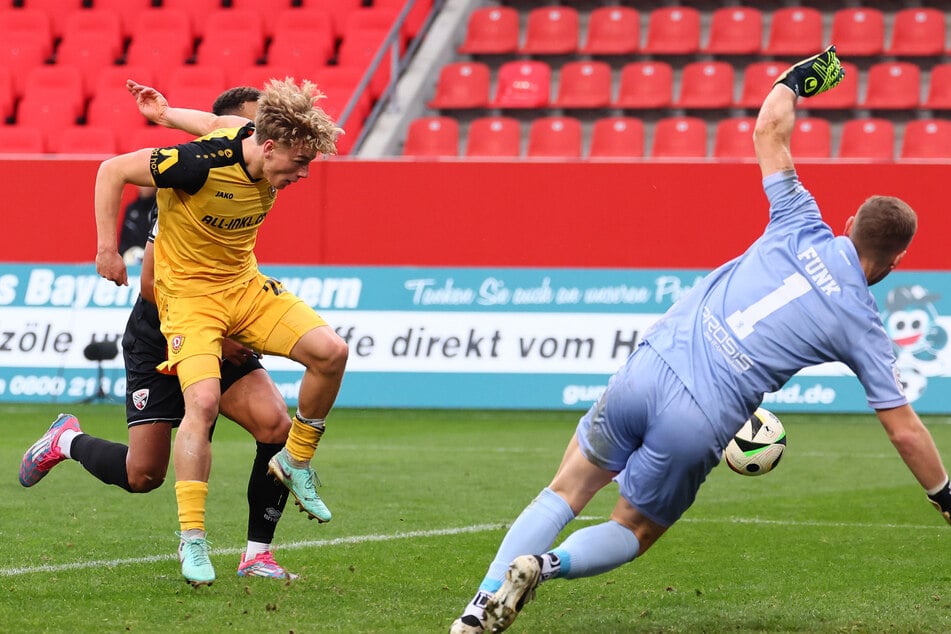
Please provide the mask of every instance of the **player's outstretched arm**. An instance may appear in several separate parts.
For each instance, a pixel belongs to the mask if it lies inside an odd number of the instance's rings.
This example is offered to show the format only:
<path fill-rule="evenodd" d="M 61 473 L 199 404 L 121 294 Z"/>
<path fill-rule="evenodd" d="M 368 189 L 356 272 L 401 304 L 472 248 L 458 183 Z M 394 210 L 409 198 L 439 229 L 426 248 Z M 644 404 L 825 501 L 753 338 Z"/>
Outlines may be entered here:
<path fill-rule="evenodd" d="M 96 259 L 97 273 L 118 285 L 127 285 L 128 277 L 125 263 L 118 251 L 117 229 L 123 190 L 126 184 L 154 187 L 149 165 L 151 153 L 151 149 L 144 149 L 130 153 L 116 156 L 105 161 L 101 164 L 97 173 L 94 196 L 94 204 L 97 234 L 97 252 Z"/>
<path fill-rule="evenodd" d="M 812 97 L 834 88 L 844 78 L 844 72 L 833 44 L 823 51 L 791 66 L 778 77 L 760 110 L 754 132 L 754 145 L 763 177 L 781 171 L 795 169 L 789 147 L 795 116 L 795 105 L 798 97 Z"/>
<path fill-rule="evenodd" d="M 775 85 L 767 96 L 758 114 L 753 136 L 755 152 L 764 178 L 776 172 L 794 170 L 794 165 L 790 149 L 790 143 L 794 125 L 796 96 L 791 90 L 782 85 Z"/>
<path fill-rule="evenodd" d="M 907 404 L 896 408 L 877 410 L 876 413 L 887 434 L 889 439 L 919 483 L 927 492 L 938 491 L 937 500 L 935 495 L 928 495 L 932 502 L 950 523 L 951 521 L 951 495 L 947 490 L 948 475 L 931 435 L 911 406 Z M 945 495 L 941 498 L 941 490 L 945 490 Z"/>
<path fill-rule="evenodd" d="M 171 107 L 164 95 L 154 88 L 140 84 L 130 79 L 126 84 L 129 91 L 136 100 L 137 105 L 141 114 L 154 123 L 166 127 L 178 129 L 197 136 L 202 136 L 220 128 L 237 127 L 246 124 L 249 120 L 239 116 L 231 115 L 219 116 L 209 112 L 185 108 Z"/>

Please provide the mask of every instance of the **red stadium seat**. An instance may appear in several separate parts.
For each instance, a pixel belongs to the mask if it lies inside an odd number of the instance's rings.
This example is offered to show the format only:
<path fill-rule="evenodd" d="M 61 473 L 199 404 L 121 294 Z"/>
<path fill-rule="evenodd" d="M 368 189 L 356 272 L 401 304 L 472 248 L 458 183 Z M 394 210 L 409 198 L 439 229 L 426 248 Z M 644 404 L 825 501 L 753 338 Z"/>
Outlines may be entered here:
<path fill-rule="evenodd" d="M 893 20 L 891 41 L 885 52 L 890 55 L 901 56 L 937 56 L 944 53 L 946 32 L 944 11 L 936 8 L 917 7 L 902 9 L 896 12 Z"/>
<path fill-rule="evenodd" d="M 835 43 L 839 54 L 845 57 L 870 56 L 880 55 L 884 49 L 885 29 L 884 13 L 880 10 L 872 7 L 847 7 L 835 11 L 833 15 L 831 38 L 831 42 Z"/>
<path fill-rule="evenodd" d="M 57 66 L 74 68 L 81 74 L 83 95 L 87 98 L 93 95 L 96 76 L 103 67 L 114 65 L 117 59 L 116 50 L 109 41 L 94 33 L 82 33 L 64 37 L 57 50 Z"/>
<path fill-rule="evenodd" d="M 582 53 L 592 55 L 624 55 L 637 52 L 640 47 L 640 14 L 637 9 L 621 6 L 604 6 L 592 10 L 589 17 L 585 42 L 581 49 Z"/>
<path fill-rule="evenodd" d="M 134 101 L 126 90 L 126 81 L 130 79 L 147 86 L 154 86 L 154 76 L 151 68 L 144 66 L 122 65 L 110 65 L 97 70 L 93 79 L 93 96 L 102 92 L 113 92 L 113 96 L 118 93 L 112 91 L 125 91 L 126 101 L 134 105 Z"/>
<path fill-rule="evenodd" d="M 303 75 L 299 69 L 290 66 L 274 65 L 257 65 L 248 67 L 242 70 L 237 77 L 234 85 L 249 86 L 261 89 L 272 79 L 284 80 L 289 77 L 299 80 L 305 77 L 319 77 L 319 69 L 315 67 L 307 75 Z"/>
<path fill-rule="evenodd" d="M 538 118 L 532 121 L 529 127 L 529 132 L 526 156 L 530 157 L 561 158 L 580 158 L 582 153 L 582 129 L 580 120 L 572 117 L 556 116 Z"/>
<path fill-rule="evenodd" d="M 895 151 L 895 134 L 894 125 L 889 119 L 875 118 L 860 118 L 846 121 L 842 126 L 838 156 L 842 158 L 859 159 L 893 160 Z"/>
<path fill-rule="evenodd" d="M 618 94 L 614 102 L 614 106 L 627 109 L 657 109 L 670 107 L 673 97 L 673 69 L 669 63 L 662 61 L 634 61 L 622 66 L 619 82 Z"/>
<path fill-rule="evenodd" d="M 384 45 L 385 34 L 379 31 L 372 30 L 348 32 L 341 44 L 337 56 L 337 64 L 368 69 L 376 56 Z M 381 96 L 386 90 L 391 78 L 392 56 L 392 50 L 388 45 L 369 83 L 369 92 L 374 100 Z"/>
<path fill-rule="evenodd" d="M 17 124 L 34 128 L 40 130 L 44 140 L 44 149 L 48 145 L 48 140 L 52 135 L 57 134 L 63 129 L 76 124 L 77 120 L 74 107 L 70 104 L 56 101 L 49 101 L 42 97 L 25 96 L 18 105 L 16 118 Z"/>
<path fill-rule="evenodd" d="M 519 156 L 521 151 L 521 127 L 518 120 L 510 117 L 499 117 L 491 116 L 474 119 L 470 124 L 468 131 L 468 140 L 464 156 L 473 158 L 484 157 L 510 158 Z"/>
<path fill-rule="evenodd" d="M 695 117 L 672 116 L 660 119 L 655 123 L 653 145 L 651 156 L 658 158 L 704 158 L 707 154 L 707 133 L 706 124 L 703 119 Z"/>
<path fill-rule="evenodd" d="M 28 38 L 41 46 L 42 55 L 44 59 L 48 58 L 52 55 L 54 40 L 50 17 L 44 10 L 36 9 L 16 9 L 14 10 L 0 11 L 0 42 L 4 42 L 24 38 Z"/>
<path fill-rule="evenodd" d="M 763 20 L 761 11 L 753 7 L 722 7 L 713 11 L 710 25 L 708 42 L 704 48 L 704 52 L 712 54 L 733 55 L 757 54 L 762 47 L 763 33 Z"/>
<path fill-rule="evenodd" d="M 32 69 L 43 65 L 46 58 L 44 51 L 48 45 L 44 42 L 36 39 L 32 35 L 20 33 L 0 37 L 0 67 L 10 69 L 14 94 L 18 97 L 22 96 L 25 84 L 26 75 Z"/>
<path fill-rule="evenodd" d="M 164 92 L 166 97 L 173 106 L 203 110 L 209 110 L 217 96 L 229 86 L 224 70 L 218 67 L 186 65 L 175 68 L 169 71 L 166 88 Z"/>
<path fill-rule="evenodd" d="M 783 63 L 771 61 L 759 61 L 748 64 L 744 70 L 740 96 L 734 105 L 741 108 L 754 109 L 759 109 L 779 75 L 784 71 L 787 65 Z"/>
<path fill-rule="evenodd" d="M 265 39 L 263 26 L 257 14 L 249 9 L 222 9 L 208 15 L 205 21 L 205 33 L 198 47 L 195 60 L 197 65 L 223 69 L 227 81 L 232 84 L 242 69 L 255 64 L 264 54 Z"/>
<path fill-rule="evenodd" d="M 545 6 L 531 9 L 528 15 L 524 42 L 520 49 L 521 54 L 541 55 L 552 54 L 568 54 L 577 52 L 579 44 L 579 16 L 577 10 L 569 6 Z"/>
<path fill-rule="evenodd" d="M 35 68 L 28 72 L 25 78 L 23 99 L 35 103 L 46 102 L 63 104 L 70 108 L 74 119 L 82 115 L 85 104 L 83 75 L 78 69 L 70 66 L 54 65 L 43 65 Z"/>
<path fill-rule="evenodd" d="M 607 63 L 598 61 L 575 61 L 564 64 L 560 71 L 559 87 L 558 94 L 553 105 L 560 108 L 601 108 L 608 107 L 611 102 L 612 79 L 611 68 Z"/>
<path fill-rule="evenodd" d="M 651 54 L 682 55 L 693 54 L 699 51 L 701 27 L 700 12 L 694 8 L 685 6 L 658 7 L 650 13 L 646 43 L 643 48 L 643 52 Z"/>
<path fill-rule="evenodd" d="M 822 12 L 815 8 L 800 6 L 778 8 L 772 14 L 767 43 L 762 52 L 769 55 L 798 56 L 812 55 L 823 49 L 823 21 Z"/>
<path fill-rule="evenodd" d="M 896 62 L 890 61 L 876 63 L 869 67 L 866 83 L 866 94 L 862 106 L 869 109 L 903 110 L 918 108 L 920 100 L 921 74 L 919 65 L 909 62 Z"/>
<path fill-rule="evenodd" d="M 732 64 L 720 61 L 699 61 L 689 63 L 683 67 L 680 86 L 681 91 L 675 105 L 680 108 L 691 109 L 705 109 L 728 108 L 733 104 L 734 69 Z"/>
<path fill-rule="evenodd" d="M 842 66 L 845 71 L 845 76 L 836 88 L 810 98 L 802 106 L 811 110 L 842 110 L 855 108 L 858 103 L 858 89 L 860 82 L 860 71 L 855 64 L 842 61 Z"/>
<path fill-rule="evenodd" d="M 951 158 L 951 121 L 940 119 L 916 119 L 909 122 L 905 125 L 903 139 L 901 144 L 900 159 L 946 159 Z"/>
<path fill-rule="evenodd" d="M 45 152 L 45 146 L 42 132 L 38 129 L 24 125 L 15 126 L 0 126 L 0 155 L 7 154 L 41 154 Z"/>
<path fill-rule="evenodd" d="M 51 135 L 48 139 L 48 151 L 54 153 L 67 154 L 114 155 L 118 153 L 118 146 L 115 133 L 110 127 L 102 126 L 75 125 L 64 129 L 58 133 Z"/>
<path fill-rule="evenodd" d="M 923 105 L 926 108 L 936 110 L 951 110 L 951 63 L 938 63 L 933 66 L 930 73 L 929 86 L 927 96 Z"/>
<path fill-rule="evenodd" d="M 483 108 L 489 104 L 490 80 L 490 71 L 488 65 L 478 62 L 455 62 L 444 65 L 440 72 L 434 97 L 428 104 L 429 108 L 446 110 L 451 109 L 460 109 Z"/>
<path fill-rule="evenodd" d="M 120 58 L 124 43 L 124 38 L 120 14 L 108 9 L 90 8 L 69 13 L 65 18 L 64 25 L 63 39 L 57 51 L 57 62 L 59 62 L 62 45 L 73 37 L 95 35 L 103 41 L 102 46 L 109 48 L 114 58 Z"/>
<path fill-rule="evenodd" d="M 403 30 L 410 39 L 415 38 L 420 32 L 429 16 L 434 4 L 434 0 L 417 0 L 405 18 Z M 374 0 L 373 7 L 383 7 L 395 10 L 402 11 L 406 3 L 406 0 Z"/>
<path fill-rule="evenodd" d="M 94 0 L 93 7 L 96 10 L 103 10 L 111 12 L 119 16 L 123 38 L 128 38 L 133 35 L 137 18 L 139 14 L 152 8 L 152 0 Z"/>
<path fill-rule="evenodd" d="M 828 120 L 814 117 L 797 117 L 790 144 L 790 151 L 795 159 L 808 158 L 830 158 L 832 141 L 831 126 Z"/>
<path fill-rule="evenodd" d="M 98 9 L 88 9 L 73 12 L 66 18 L 63 37 L 56 51 L 56 64 L 67 64 L 78 67 L 83 71 L 89 91 L 92 87 L 90 81 L 100 66 L 114 63 L 123 56 L 124 38 L 119 14 L 110 10 Z"/>
<path fill-rule="evenodd" d="M 89 102 L 86 114 L 86 125 L 100 127 L 109 127 L 116 132 L 119 152 L 125 152 L 137 149 L 132 143 L 130 135 L 132 131 L 145 127 L 149 122 L 139 113 L 134 100 L 123 85 L 107 89 L 99 89 Z"/>
<path fill-rule="evenodd" d="M 230 8 L 245 11 L 250 11 L 256 14 L 263 29 L 263 35 L 268 38 L 272 37 L 277 17 L 286 10 L 293 9 L 295 3 L 291 0 L 230 0 Z"/>
<path fill-rule="evenodd" d="M 753 133 L 756 119 L 752 117 L 730 117 L 717 121 L 714 138 L 713 157 L 718 158 L 755 158 L 755 151 L 753 143 Z"/>
<path fill-rule="evenodd" d="M 463 43 L 459 47 L 458 52 L 464 54 L 507 54 L 516 52 L 519 45 L 519 15 L 517 10 L 511 7 L 499 6 L 487 6 L 476 9 L 470 14 Z"/>
<path fill-rule="evenodd" d="M 267 53 L 268 64 L 299 66 L 307 64 L 317 67 L 325 65 L 335 54 L 335 36 L 331 15 L 328 11 L 303 9 L 294 9 L 281 12 L 275 20 L 273 39 Z"/>
<path fill-rule="evenodd" d="M 420 117 L 411 122 L 408 128 L 406 140 L 403 149 L 403 156 L 418 157 L 457 157 L 459 153 L 459 124 L 456 119 L 449 117 Z"/>
<path fill-rule="evenodd" d="M 357 11 L 351 12 L 346 19 L 344 27 L 344 40 L 350 32 L 360 31 L 379 31 L 384 38 L 392 29 L 399 15 L 399 11 L 393 8 L 381 7 L 375 4 L 371 7 L 365 7 Z M 409 38 L 405 24 L 399 31 L 400 39 L 400 49 L 404 50 Z"/>
<path fill-rule="evenodd" d="M 641 119 L 630 117 L 603 117 L 595 120 L 592 129 L 588 158 L 639 158 L 644 156 L 644 126 Z"/>
<path fill-rule="evenodd" d="M 43 12 L 48 16 L 50 25 L 52 38 L 55 40 L 63 37 L 65 30 L 65 22 L 68 15 L 84 8 L 84 0 L 21 0 L 21 4 L 22 8 L 30 10 L 38 10 Z"/>
<path fill-rule="evenodd" d="M 13 75 L 9 68 L 0 65 L 0 125 L 5 120 L 13 116 L 14 112 L 14 106 L 16 102 L 16 97 L 13 86 Z"/>
<path fill-rule="evenodd" d="M 138 66 L 146 66 L 152 69 L 157 88 L 162 90 L 169 70 L 186 63 L 193 54 L 194 41 L 188 16 L 180 10 L 166 9 L 153 9 L 137 14 L 132 38 L 126 53 L 126 64 Z"/>
<path fill-rule="evenodd" d="M 201 38 L 205 36 L 209 27 L 207 20 L 208 16 L 214 15 L 218 11 L 222 10 L 222 0 L 161 0 L 161 6 L 163 10 L 169 10 L 184 13 L 188 18 L 192 34 L 196 37 Z"/>
<path fill-rule="evenodd" d="M 344 26 L 350 13 L 361 9 L 362 5 L 362 0 L 301 0 L 300 4 L 300 8 L 306 10 L 313 9 L 325 11 L 330 14 L 336 39 L 342 38 L 344 34 Z"/>
<path fill-rule="evenodd" d="M 549 105 L 551 76 L 551 68 L 547 63 L 539 61 L 510 61 L 502 64 L 498 70 L 496 95 L 492 103 L 493 107 L 506 108 L 541 108 Z"/>
<path fill-rule="evenodd" d="M 356 91 L 363 74 L 363 68 L 358 67 L 334 66 L 321 68 L 314 76 L 314 81 L 325 94 L 327 99 L 319 101 L 318 105 L 329 115 L 346 129 L 348 137 L 344 143 L 352 143 L 355 139 L 358 129 L 362 127 L 373 106 L 373 100 L 365 89 L 358 97 Z M 353 106 L 345 121 L 341 121 L 342 114 L 353 99 Z"/>

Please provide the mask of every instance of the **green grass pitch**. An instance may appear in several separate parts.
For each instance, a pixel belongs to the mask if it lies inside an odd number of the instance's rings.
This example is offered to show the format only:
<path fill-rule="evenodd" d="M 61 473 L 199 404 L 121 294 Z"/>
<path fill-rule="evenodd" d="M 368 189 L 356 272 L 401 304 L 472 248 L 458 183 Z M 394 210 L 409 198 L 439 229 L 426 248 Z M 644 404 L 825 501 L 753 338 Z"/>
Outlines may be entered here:
<path fill-rule="evenodd" d="M 575 425 L 578 412 L 517 412 L 336 410 L 314 462 L 325 486 L 320 491 L 335 515 L 329 524 L 310 522 L 290 503 L 274 540 L 278 560 L 302 578 L 290 584 L 235 576 L 246 528 L 246 482 L 254 444 L 243 430 L 223 420 L 216 430 L 207 522 L 218 579 L 210 588 L 193 589 L 182 580 L 175 555 L 177 522 L 172 477 L 158 491 L 138 496 L 99 483 L 73 461 L 62 464 L 32 490 L 20 487 L 16 472 L 21 455 L 59 411 L 56 406 L 0 405 L 0 546 L 0 632 L 168 632 L 343 633 L 444 632 L 474 592 L 506 527 L 551 477 Z M 758 478 L 738 476 L 722 465 L 713 471 L 692 509 L 641 559 L 597 578 L 546 583 L 510 631 L 616 633 L 629 632 L 951 632 L 950 528 L 935 512 L 870 413 L 862 416 L 784 415 L 789 448 L 776 471 Z M 88 432 L 124 441 L 124 412 L 118 405 L 82 405 L 74 409 Z M 616 486 L 603 490 L 566 532 L 605 519 L 614 505 Z M 947 462 L 951 463 L 951 420 L 935 416 L 926 420 Z"/>

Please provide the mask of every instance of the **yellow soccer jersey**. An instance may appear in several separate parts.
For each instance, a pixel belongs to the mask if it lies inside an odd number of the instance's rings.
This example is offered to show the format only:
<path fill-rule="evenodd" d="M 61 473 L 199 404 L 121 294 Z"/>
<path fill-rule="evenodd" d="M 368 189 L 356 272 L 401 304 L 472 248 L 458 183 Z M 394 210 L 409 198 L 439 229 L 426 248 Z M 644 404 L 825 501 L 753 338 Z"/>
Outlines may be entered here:
<path fill-rule="evenodd" d="M 242 140 L 254 133 L 253 123 L 240 128 L 222 129 L 188 143 L 152 151 L 150 166 L 153 179 L 157 187 L 158 231 L 155 240 L 155 282 L 165 293 L 180 297 L 204 295 L 247 281 L 257 273 L 257 263 L 253 251 L 258 229 L 276 200 L 276 191 L 266 179 L 252 180 L 243 159 Z"/>

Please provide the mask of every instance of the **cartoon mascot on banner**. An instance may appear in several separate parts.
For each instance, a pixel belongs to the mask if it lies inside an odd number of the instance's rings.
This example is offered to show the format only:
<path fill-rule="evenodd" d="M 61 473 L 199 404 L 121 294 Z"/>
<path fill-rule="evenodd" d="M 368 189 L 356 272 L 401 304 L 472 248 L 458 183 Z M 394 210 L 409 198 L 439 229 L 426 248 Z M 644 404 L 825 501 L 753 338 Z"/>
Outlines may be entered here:
<path fill-rule="evenodd" d="M 904 389 L 908 398 L 913 402 L 921 397 L 927 386 L 927 377 L 947 374 L 940 352 L 949 344 L 947 330 L 938 323 L 938 313 L 934 302 L 941 297 L 919 285 L 896 286 L 887 295 L 883 320 L 887 332 L 893 343 Z"/>

